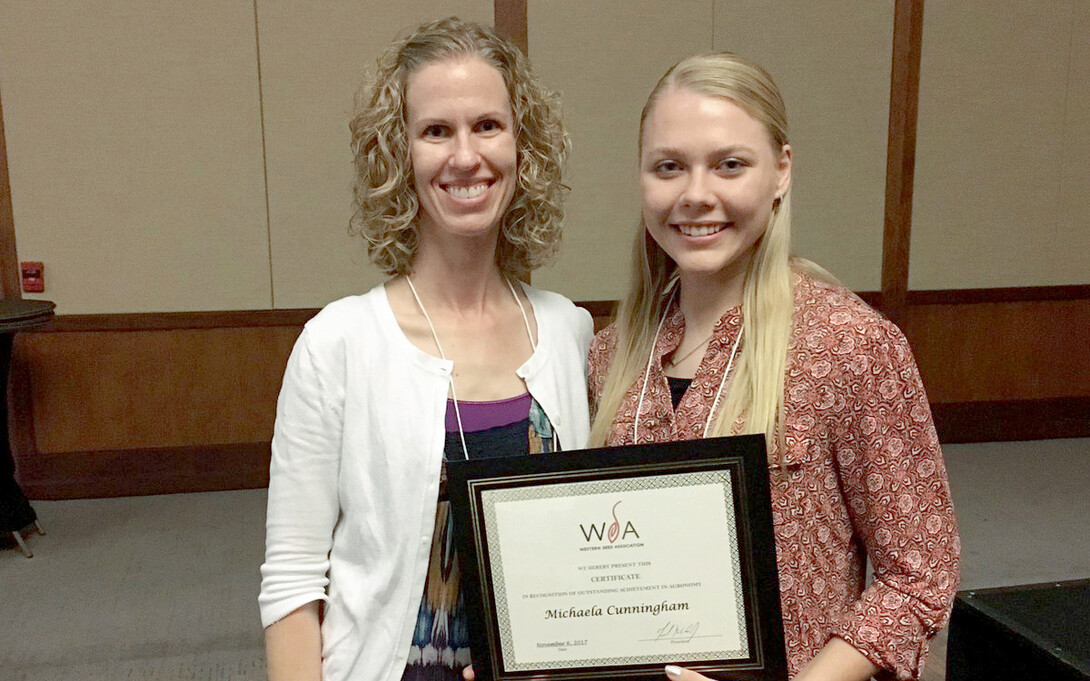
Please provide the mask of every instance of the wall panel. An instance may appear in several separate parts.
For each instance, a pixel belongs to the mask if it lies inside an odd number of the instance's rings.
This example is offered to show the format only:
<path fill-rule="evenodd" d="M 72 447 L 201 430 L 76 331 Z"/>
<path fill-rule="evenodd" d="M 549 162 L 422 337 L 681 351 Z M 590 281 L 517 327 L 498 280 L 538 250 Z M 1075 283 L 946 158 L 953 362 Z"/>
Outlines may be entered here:
<path fill-rule="evenodd" d="M 931 403 L 987 402 L 1075 397 L 1090 397 L 1090 355 L 1086 351 L 1090 336 L 1090 297 L 1072 300 L 912 305 L 907 308 L 903 327 L 915 352 Z"/>
<path fill-rule="evenodd" d="M 265 135 L 267 148 L 273 284 L 276 308 L 317 307 L 341 296 L 366 290 L 385 277 L 369 263 L 362 240 L 347 233 L 351 209 L 353 173 L 348 126 L 354 93 L 383 50 L 393 40 L 422 21 L 451 15 L 492 25 L 493 0 L 421 0 L 393 3 L 376 0 L 348 2 L 288 3 L 258 0 Z"/>
<path fill-rule="evenodd" d="M 13 423 L 19 480 L 33 498 L 68 498 L 260 487 L 267 484 L 268 448 L 279 385 L 286 358 L 303 322 L 314 310 L 144 316 L 133 318 L 59 317 L 48 330 L 20 334 L 15 347 L 16 372 L 12 382 L 16 411 L 30 415 Z M 1090 331 L 1090 291 L 1077 286 L 1055 300 L 909 302 L 903 327 L 913 345 L 943 442 L 1088 436 L 1090 430 L 1090 363 L 1084 350 Z M 601 305 L 590 306 L 597 315 L 604 313 Z M 596 328 L 606 320 L 596 316 Z"/>
<path fill-rule="evenodd" d="M 270 298 L 260 123 L 252 3 L 244 1 L 140 2 L 97 0 L 76 4 L 5 2 L 0 23 L 0 69 L 13 209 L 20 258 L 45 262 L 46 294 L 29 296 L 55 300 L 61 313 L 127 312 L 268 307 Z"/>
<path fill-rule="evenodd" d="M 1066 86 L 1061 164 L 1059 207 L 1060 211 L 1059 224 L 1064 227 L 1059 236 L 1063 240 L 1069 233 L 1074 234 L 1073 248 L 1081 250 L 1082 258 L 1075 262 L 1075 278 L 1081 282 L 1090 282 L 1090 235 L 1090 164 L 1086 163 L 1090 155 L 1090 2 L 1076 1 L 1073 5 L 1073 15 L 1071 25 L 1071 44 L 1068 79 Z"/>
<path fill-rule="evenodd" d="M 880 289 L 893 18 L 893 3 L 839 0 L 816 3 L 802 0 L 774 3 L 774 8 L 761 0 L 716 0 L 715 5 L 715 49 L 734 51 L 757 61 L 771 73 L 784 95 L 794 151 L 794 183 L 792 194 L 794 252 L 822 264 L 855 291 Z"/>
<path fill-rule="evenodd" d="M 690 53 L 711 50 L 711 3 L 706 0 L 663 3 L 653 0 L 631 0 L 621 3 L 598 0 L 533 0 L 528 5 L 529 53 L 537 73 L 548 86 L 560 91 L 573 148 L 564 183 L 573 188 L 566 204 L 564 240 L 557 265 L 534 273 L 533 283 L 577 299 L 616 299 L 622 295 L 627 279 L 631 249 L 639 221 L 637 138 L 640 111 L 653 85 L 669 66 Z"/>
<path fill-rule="evenodd" d="M 180 329 L 136 331 L 36 332 L 20 334 L 16 358 L 28 368 L 36 454 L 192 446 L 232 443 L 266 442 L 271 439 L 275 403 L 287 358 L 299 327 L 254 327 L 248 328 Z"/>
<path fill-rule="evenodd" d="M 1089 148 L 1085 113 L 1088 91 L 1086 2 L 1080 0 L 965 0 L 957 2 L 930 2 L 925 4 L 910 286 L 917 289 L 1038 286 L 1086 283 L 1090 265 L 1090 215 L 1087 211 L 1087 174 L 1083 161 Z"/>

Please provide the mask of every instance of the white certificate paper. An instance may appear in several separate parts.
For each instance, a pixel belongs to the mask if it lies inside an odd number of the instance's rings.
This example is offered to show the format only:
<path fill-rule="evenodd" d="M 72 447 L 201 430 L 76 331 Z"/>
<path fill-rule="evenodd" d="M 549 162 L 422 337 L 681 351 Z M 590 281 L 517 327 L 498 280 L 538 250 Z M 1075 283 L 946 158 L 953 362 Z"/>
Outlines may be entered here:
<path fill-rule="evenodd" d="M 488 546 L 492 546 L 491 573 L 504 667 L 509 672 L 550 669 L 745 658 L 750 656 L 734 501 L 732 472 L 717 470 L 482 490 L 481 503 Z"/>

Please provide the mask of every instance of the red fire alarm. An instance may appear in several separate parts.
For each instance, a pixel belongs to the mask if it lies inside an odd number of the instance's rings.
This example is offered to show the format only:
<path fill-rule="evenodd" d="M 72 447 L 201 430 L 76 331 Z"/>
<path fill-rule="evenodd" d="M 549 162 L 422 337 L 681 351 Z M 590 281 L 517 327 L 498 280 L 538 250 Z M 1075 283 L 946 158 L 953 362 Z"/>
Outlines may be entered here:
<path fill-rule="evenodd" d="M 44 292 L 44 267 L 42 262 L 20 262 L 21 269 L 22 285 L 23 291 L 27 293 L 40 293 Z"/>

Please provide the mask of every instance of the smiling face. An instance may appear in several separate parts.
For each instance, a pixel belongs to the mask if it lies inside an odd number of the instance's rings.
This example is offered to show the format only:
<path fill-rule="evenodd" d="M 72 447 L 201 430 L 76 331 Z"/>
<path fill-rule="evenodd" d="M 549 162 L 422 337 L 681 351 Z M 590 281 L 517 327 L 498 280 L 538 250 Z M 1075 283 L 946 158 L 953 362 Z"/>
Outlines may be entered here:
<path fill-rule="evenodd" d="M 409 76 L 406 89 L 407 128 L 415 186 L 420 202 L 421 243 L 436 239 L 443 241 L 451 237 L 496 238 L 498 225 L 512 198 L 516 184 L 517 158 L 512 113 L 504 80 L 499 71 L 477 56 L 448 59 L 426 65 Z"/>
<path fill-rule="evenodd" d="M 699 94 L 689 89 L 673 87 L 661 93 L 644 121 L 640 167 L 642 205 L 644 225 L 661 248 L 678 264 L 682 278 L 713 277 L 739 287 L 759 241 L 768 227 L 774 201 L 788 190 L 791 172 L 791 147 L 778 148 L 764 124 L 727 98 Z"/>

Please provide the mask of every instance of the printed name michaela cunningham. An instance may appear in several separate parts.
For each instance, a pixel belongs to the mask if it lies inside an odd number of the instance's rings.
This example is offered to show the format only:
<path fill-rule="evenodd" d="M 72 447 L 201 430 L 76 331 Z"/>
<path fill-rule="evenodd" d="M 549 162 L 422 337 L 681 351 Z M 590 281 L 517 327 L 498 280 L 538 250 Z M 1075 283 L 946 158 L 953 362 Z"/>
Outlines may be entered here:
<path fill-rule="evenodd" d="M 605 608 L 598 606 L 592 606 L 587 608 L 545 609 L 545 619 L 553 619 L 609 616 L 639 614 L 650 614 L 656 617 L 659 613 L 689 610 L 689 602 L 671 602 L 663 601 L 657 604 L 643 604 L 631 606 L 620 606 L 610 605 Z"/>

